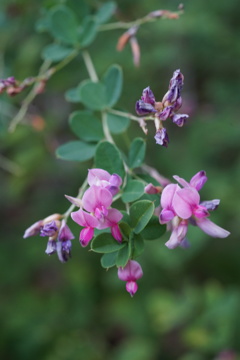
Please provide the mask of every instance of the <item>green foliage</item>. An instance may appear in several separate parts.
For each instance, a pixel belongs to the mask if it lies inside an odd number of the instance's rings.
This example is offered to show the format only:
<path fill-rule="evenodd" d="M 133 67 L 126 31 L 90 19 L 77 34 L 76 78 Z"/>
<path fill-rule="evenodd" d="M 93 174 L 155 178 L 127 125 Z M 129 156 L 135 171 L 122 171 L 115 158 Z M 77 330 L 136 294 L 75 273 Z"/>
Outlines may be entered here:
<path fill-rule="evenodd" d="M 102 128 L 101 123 L 97 117 L 93 115 L 93 113 L 89 111 L 77 111 L 73 113 L 72 113 L 69 120 L 72 131 L 81 139 L 88 142 L 101 140 L 103 137 L 103 132 Z"/>
<path fill-rule="evenodd" d="M 102 5 L 98 11 L 95 16 L 96 16 L 96 21 L 100 24 L 107 22 L 109 20 L 116 10 L 116 3 L 111 1 L 109 1 Z"/>
<path fill-rule="evenodd" d="M 81 47 L 86 47 L 88 46 L 94 41 L 97 34 L 97 28 L 98 28 L 95 17 L 90 16 L 88 16 L 83 19 L 82 25 L 80 29 L 79 36 L 79 40 Z"/>
<path fill-rule="evenodd" d="M 136 234 L 139 234 L 145 227 L 148 223 L 152 216 L 154 211 L 154 204 L 150 201 L 146 200 L 142 200 L 136 202 L 131 205 L 130 210 L 131 226 Z"/>
<path fill-rule="evenodd" d="M 56 44 L 52 44 L 48 45 L 43 49 L 42 54 L 43 59 L 48 60 L 55 62 L 57 62 L 63 59 L 68 56 L 72 53 L 74 49 L 58 44 L 54 43 Z"/>
<path fill-rule="evenodd" d="M 103 233 L 96 236 L 91 243 L 91 248 L 94 252 L 101 253 L 110 253 L 118 251 L 124 247 L 125 247 L 125 243 L 120 244 L 113 238 L 111 234 L 107 233 Z"/>
<path fill-rule="evenodd" d="M 124 191 L 122 197 L 123 202 L 132 202 L 140 198 L 144 193 L 144 184 L 142 181 L 136 180 L 129 180 L 127 183 L 126 188 L 125 186 Z"/>
<path fill-rule="evenodd" d="M 166 229 L 166 225 L 160 225 L 159 222 L 159 218 L 156 216 L 154 214 L 146 226 L 143 230 L 141 234 L 145 240 L 154 240 L 158 239 L 165 233 Z"/>
<path fill-rule="evenodd" d="M 103 110 L 106 106 L 106 98 L 105 87 L 102 83 L 98 82 L 94 82 L 90 80 L 86 80 L 80 84 L 79 91 L 80 98 L 82 103 L 88 108 L 92 110 Z"/>
<path fill-rule="evenodd" d="M 111 174 L 115 173 L 119 175 L 123 178 L 125 173 L 124 168 L 122 157 L 120 152 L 116 146 L 112 144 L 107 141 L 101 141 L 97 147 L 95 157 L 95 167 L 103 169 L 107 171 Z"/>
<path fill-rule="evenodd" d="M 131 144 L 131 146 L 129 152 L 129 160 L 128 158 L 130 168 L 135 168 L 141 166 L 144 160 L 145 156 L 146 149 L 146 145 L 145 141 L 141 138 L 135 138 Z"/>
<path fill-rule="evenodd" d="M 56 152 L 56 156 L 64 160 L 82 162 L 90 159 L 93 158 L 96 150 L 96 145 L 90 144 L 80 141 L 71 141 L 65 144 L 64 144 L 57 148 Z"/>
<path fill-rule="evenodd" d="M 105 86 L 106 98 L 106 107 L 110 107 L 114 106 L 117 102 L 121 94 L 122 90 L 122 85 L 123 81 L 122 76 L 122 71 L 119 65 L 112 65 L 107 71 L 104 75 L 102 81 Z"/>
<path fill-rule="evenodd" d="M 129 118 L 113 114 L 109 113 L 107 115 L 107 121 L 109 129 L 112 134 L 118 134 L 122 133 L 126 131 L 130 124 L 130 122 Z"/>

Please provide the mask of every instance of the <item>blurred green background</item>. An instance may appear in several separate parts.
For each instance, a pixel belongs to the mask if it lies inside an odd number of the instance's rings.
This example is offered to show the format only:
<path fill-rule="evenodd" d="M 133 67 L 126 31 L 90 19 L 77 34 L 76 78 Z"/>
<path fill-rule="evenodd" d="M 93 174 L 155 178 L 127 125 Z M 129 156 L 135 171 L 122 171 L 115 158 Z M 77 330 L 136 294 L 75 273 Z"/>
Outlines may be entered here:
<path fill-rule="evenodd" d="M 171 142 L 168 149 L 155 145 L 153 128 L 148 130 L 146 162 L 168 178 L 175 174 L 189 180 L 198 170 L 206 170 L 209 180 L 201 192 L 203 200 L 221 198 L 221 205 L 210 219 L 232 232 L 228 239 L 212 239 L 196 228 L 189 230 L 190 249 L 169 250 L 163 245 L 168 237 L 147 244 L 145 253 L 139 259 L 145 274 L 139 282 L 139 291 L 132 300 L 124 288 L 124 283 L 117 279 L 116 269 L 105 270 L 101 268 L 98 255 L 81 248 L 77 240 L 79 230 L 71 220 L 69 224 L 76 237 L 73 243 L 73 257 L 67 264 L 61 264 L 55 256 L 47 257 L 44 253 L 46 245 L 45 238 L 38 237 L 22 239 L 23 232 L 30 224 L 55 212 L 64 212 L 69 205 L 63 194 L 75 196 L 92 162 L 70 163 L 55 159 L 55 150 L 60 144 L 75 138 L 68 128 L 68 114 L 82 106 L 67 103 L 64 98 L 64 92 L 88 77 L 81 56 L 68 66 L 51 78 L 44 93 L 38 96 L 30 106 L 27 120 L 12 133 L 7 132 L 7 127 L 27 92 L 10 99 L 3 93 L 0 98 L 0 128 L 1 226 L 0 259 L 1 265 L 0 304 L 0 353 L 2 359 L 87 360 L 146 360 L 203 360 L 208 359 L 231 360 L 240 358 L 240 269 L 239 216 L 240 142 L 239 109 L 240 51 L 239 0 L 199 1 L 185 0 L 185 14 L 178 20 L 162 20 L 142 26 L 137 34 L 141 50 L 141 64 L 139 68 L 133 67 L 130 46 L 120 53 L 116 51 L 116 44 L 122 30 L 100 33 L 89 49 L 98 73 L 103 74 L 111 63 L 122 65 L 124 76 L 124 90 L 118 105 L 122 109 L 134 113 L 135 100 L 139 99 L 143 88 L 150 85 L 159 101 L 167 89 L 169 80 L 174 70 L 180 68 L 185 77 L 183 93 L 183 111 L 191 115 L 185 128 L 178 128 L 169 122 L 167 126 Z M 52 40 L 46 33 L 38 34 L 34 25 L 45 8 L 60 2 L 52 0 L 0 0 L 0 78 L 13 75 L 19 80 L 36 75 L 41 63 L 41 49 Z M 174 0 L 163 1 L 151 0 L 118 0 L 117 20 L 130 21 L 158 9 L 176 10 L 179 3 Z M 144 136 L 134 122 L 128 133 L 115 138 L 125 148 L 136 135 Z M 93 0 L 86 3 L 95 8 L 100 3 Z"/>

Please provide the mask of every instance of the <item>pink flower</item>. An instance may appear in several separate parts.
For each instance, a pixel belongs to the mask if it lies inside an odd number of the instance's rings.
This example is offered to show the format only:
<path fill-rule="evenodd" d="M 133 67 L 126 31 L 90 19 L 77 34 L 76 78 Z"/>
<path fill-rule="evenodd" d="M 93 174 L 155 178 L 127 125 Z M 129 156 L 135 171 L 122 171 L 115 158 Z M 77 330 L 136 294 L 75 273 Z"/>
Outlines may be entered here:
<path fill-rule="evenodd" d="M 207 180 L 206 174 L 204 171 L 200 171 L 190 179 L 190 183 L 183 179 L 177 176 L 173 176 L 183 188 L 176 184 L 170 184 L 165 187 L 162 193 L 161 200 L 161 204 L 162 210 L 159 217 L 160 224 L 169 223 L 171 220 L 172 233 L 169 240 L 165 245 L 172 249 L 177 246 L 185 244 L 188 225 L 188 220 L 191 220 L 192 225 L 196 225 L 209 235 L 213 237 L 223 238 L 227 237 L 230 233 L 212 222 L 206 218 L 210 215 L 208 210 L 215 210 L 219 204 L 219 200 L 214 200 L 200 203 L 200 196 L 198 192 L 203 186 Z"/>
<path fill-rule="evenodd" d="M 141 267 L 139 263 L 138 262 L 133 260 L 129 260 L 127 264 L 123 269 L 123 267 L 119 267 L 118 272 L 118 278 L 123 281 L 126 281 L 126 289 L 130 294 L 132 296 L 137 292 L 138 288 L 136 281 L 137 280 L 143 276 L 143 272 Z"/>
<path fill-rule="evenodd" d="M 84 227 L 85 228 L 81 230 L 79 239 L 80 243 L 85 248 L 92 239 L 94 235 L 94 230 L 98 225 L 98 221 L 93 215 L 89 214 L 81 209 L 79 210 L 71 213 L 71 216 L 74 221 L 79 225 Z"/>
<path fill-rule="evenodd" d="M 95 217 L 99 220 L 103 222 L 106 215 L 107 217 L 108 214 L 108 209 L 112 203 L 112 195 L 109 190 L 103 187 L 95 186 L 97 185 L 92 185 L 84 194 L 82 200 L 83 206 L 85 210 L 94 214 Z"/>
<path fill-rule="evenodd" d="M 98 186 L 103 187 L 109 190 L 113 196 L 117 194 L 122 183 L 122 181 L 121 177 L 117 174 L 113 174 L 111 175 L 106 171 L 102 169 L 90 169 L 88 173 L 88 182 L 90 186 L 94 185 Z"/>

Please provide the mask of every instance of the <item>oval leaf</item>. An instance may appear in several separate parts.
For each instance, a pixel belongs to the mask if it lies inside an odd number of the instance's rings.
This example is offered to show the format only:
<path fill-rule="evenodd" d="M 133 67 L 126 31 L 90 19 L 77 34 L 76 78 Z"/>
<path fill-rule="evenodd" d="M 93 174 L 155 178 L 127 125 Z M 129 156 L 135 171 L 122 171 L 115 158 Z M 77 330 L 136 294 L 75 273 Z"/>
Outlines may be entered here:
<path fill-rule="evenodd" d="M 126 203 L 128 202 L 132 202 L 140 198 L 144 193 L 144 184 L 142 181 L 136 180 L 129 180 L 125 188 L 122 196 L 122 201 Z"/>
<path fill-rule="evenodd" d="M 158 217 L 154 215 L 144 229 L 141 234 L 143 236 L 144 240 L 155 240 L 160 238 L 166 231 L 166 225 L 162 225 L 159 223 L 159 219 Z"/>
<path fill-rule="evenodd" d="M 143 230 L 148 223 L 152 216 L 154 211 L 154 205 L 151 201 L 147 200 L 141 200 L 131 205 L 130 209 L 131 225 L 135 233 L 138 234 Z"/>
<path fill-rule="evenodd" d="M 129 127 L 130 123 L 130 122 L 129 118 L 124 117 L 117 115 L 109 113 L 107 115 L 107 120 L 109 129 L 111 133 L 115 134 L 119 134 L 124 132 Z"/>
<path fill-rule="evenodd" d="M 96 117 L 89 111 L 79 111 L 72 113 L 69 120 L 70 122 L 70 126 L 72 130 L 79 138 L 84 140 L 87 141 L 98 141 L 102 139 L 104 135 L 103 134 L 102 126 L 100 120 Z"/>
<path fill-rule="evenodd" d="M 121 94 L 122 90 L 122 81 L 123 83 L 122 76 L 122 72 L 121 68 L 117 65 L 112 65 L 107 71 L 104 76 L 102 80 L 106 88 L 106 103 L 108 107 L 111 107 L 116 104 Z"/>
<path fill-rule="evenodd" d="M 68 7 L 61 5 L 53 8 L 50 13 L 50 17 L 49 19 L 50 23 L 49 27 L 51 32 L 54 37 L 62 41 L 67 44 L 76 44 L 78 41 L 78 25 L 74 14 Z"/>
<path fill-rule="evenodd" d="M 140 138 L 135 138 L 130 147 L 129 154 L 129 165 L 131 169 L 141 166 L 143 162 L 145 157 L 146 145 L 144 139 Z"/>
<path fill-rule="evenodd" d="M 104 23 L 111 18 L 111 17 L 114 13 L 116 9 L 116 3 L 111 1 L 102 5 L 99 10 L 96 14 L 96 21 L 100 24 Z"/>
<path fill-rule="evenodd" d="M 116 262 L 116 266 L 119 267 L 125 267 L 130 257 L 130 249 L 131 251 L 130 245 L 129 247 L 127 243 L 125 243 L 125 247 L 123 247 L 120 251 L 119 249 Z"/>
<path fill-rule="evenodd" d="M 98 27 L 94 17 L 90 16 L 85 17 L 82 24 L 82 27 L 79 38 L 80 43 L 82 47 L 85 47 L 91 44 L 94 40 L 97 34 L 97 29 Z"/>
<path fill-rule="evenodd" d="M 42 58 L 46 60 L 55 61 L 59 61 L 65 58 L 69 55 L 74 51 L 74 49 L 63 46 L 59 44 L 50 44 L 43 49 L 42 54 Z"/>
<path fill-rule="evenodd" d="M 101 263 L 102 267 L 107 269 L 116 265 L 117 258 L 118 254 L 118 252 L 114 252 L 110 253 L 105 253 L 101 258 Z"/>
<path fill-rule="evenodd" d="M 78 161 L 80 162 L 85 161 L 90 159 L 94 156 L 96 148 L 96 145 L 90 144 L 80 141 L 71 141 L 65 144 L 64 144 L 57 148 L 56 152 L 56 156 L 64 160 L 74 161 Z"/>
<path fill-rule="evenodd" d="M 116 146 L 106 141 L 104 141 L 99 143 L 96 150 L 95 159 L 95 167 L 103 169 L 107 171 L 111 174 L 116 173 L 122 177 L 123 178 L 125 174 L 124 169 L 122 158 L 120 152 Z"/>
<path fill-rule="evenodd" d="M 65 95 L 65 99 L 70 102 L 75 103 L 81 102 L 79 87 L 79 86 L 75 88 L 72 88 L 66 91 Z"/>
<path fill-rule="evenodd" d="M 98 82 L 94 82 L 90 80 L 86 80 L 80 84 L 79 91 L 81 102 L 87 107 L 93 110 L 103 110 L 106 106 L 106 94 L 105 87 L 102 83 Z"/>
<path fill-rule="evenodd" d="M 102 233 L 95 237 L 91 243 L 91 248 L 94 252 L 101 253 L 111 253 L 117 251 L 118 251 L 124 247 L 126 243 L 120 244 L 113 238 L 111 234 L 107 233 Z"/>
<path fill-rule="evenodd" d="M 134 259 L 141 255 L 143 253 L 145 246 L 144 240 L 140 234 L 135 234 L 132 241 L 133 241 L 133 250 L 132 255 Z"/>

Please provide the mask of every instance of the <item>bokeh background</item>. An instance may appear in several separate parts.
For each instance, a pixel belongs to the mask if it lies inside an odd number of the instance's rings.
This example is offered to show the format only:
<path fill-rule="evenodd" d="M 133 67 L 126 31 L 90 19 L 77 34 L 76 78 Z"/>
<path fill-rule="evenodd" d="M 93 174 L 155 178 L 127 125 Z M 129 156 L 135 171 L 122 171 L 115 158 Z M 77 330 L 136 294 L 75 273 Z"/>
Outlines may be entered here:
<path fill-rule="evenodd" d="M 168 131 L 171 142 L 168 149 L 158 147 L 153 140 L 154 129 L 149 129 L 147 140 L 147 163 L 169 178 L 175 174 L 188 179 L 199 170 L 206 170 L 209 180 L 201 192 L 203 199 L 221 198 L 221 206 L 211 215 L 211 219 L 232 233 L 227 239 L 213 239 L 193 227 L 189 233 L 191 248 L 170 250 L 164 246 L 167 236 L 147 244 L 145 253 L 139 259 L 145 275 L 139 282 L 139 291 L 132 300 L 124 288 L 124 283 L 118 280 L 115 268 L 107 271 L 101 268 L 98 255 L 81 248 L 76 238 L 73 244 L 73 257 L 67 264 L 61 264 L 55 256 L 49 257 L 44 254 L 46 243 L 45 238 L 38 237 L 23 239 L 24 230 L 35 221 L 55 212 L 65 212 L 69 205 L 63 194 L 76 195 L 91 163 L 65 162 L 55 158 L 55 150 L 60 144 L 75 138 L 68 126 L 68 117 L 71 112 L 82 107 L 65 101 L 64 92 L 88 77 L 81 56 L 68 66 L 51 78 L 44 93 L 38 96 L 30 106 L 28 116 L 13 134 L 7 131 L 8 124 L 17 111 L 26 93 L 9 99 L 4 93 L 0 98 L 0 175 L 1 223 L 0 260 L 1 264 L 0 303 L 0 353 L 3 360 L 69 360 L 100 360 L 104 359 L 125 360 L 203 360 L 207 359 L 230 360 L 240 359 L 240 262 L 239 223 L 240 137 L 239 114 L 240 47 L 239 4 L 238 0 L 198 1 L 184 0 L 185 14 L 178 20 L 161 20 L 141 27 L 138 36 L 141 52 L 141 64 L 139 68 L 133 67 L 131 51 L 128 45 L 122 53 L 116 51 L 117 38 L 122 34 L 121 30 L 101 33 L 89 49 L 98 73 L 102 74 L 111 63 L 122 65 L 124 76 L 124 91 L 118 104 L 119 108 L 134 113 L 135 102 L 140 96 L 143 88 L 149 85 L 160 101 L 174 70 L 180 68 L 185 77 L 183 94 L 184 112 L 190 113 L 190 119 L 183 129 L 168 123 Z M 34 28 L 43 8 L 61 2 L 52 0 L 0 0 L 0 78 L 13 75 L 18 79 L 36 75 L 41 64 L 41 50 L 51 39 L 46 33 L 38 34 Z M 118 9 L 115 20 L 130 21 L 158 9 L 176 10 L 179 3 L 174 0 L 147 0 L 117 0 Z M 116 141 L 126 150 L 135 135 L 145 136 L 134 122 L 128 133 L 116 137 Z M 77 238 L 79 229 L 71 221 L 69 225 Z M 86 3 L 96 8 L 100 2 L 93 0 Z"/>

